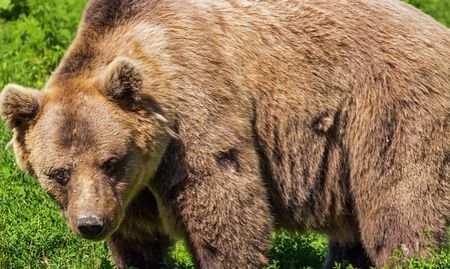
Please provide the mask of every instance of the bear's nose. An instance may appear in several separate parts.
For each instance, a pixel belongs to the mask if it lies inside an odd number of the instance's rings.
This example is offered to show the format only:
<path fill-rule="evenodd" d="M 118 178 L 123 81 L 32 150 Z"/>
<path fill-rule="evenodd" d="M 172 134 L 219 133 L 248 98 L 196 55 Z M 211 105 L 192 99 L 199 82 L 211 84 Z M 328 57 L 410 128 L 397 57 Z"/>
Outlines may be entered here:
<path fill-rule="evenodd" d="M 104 228 L 104 221 L 100 218 L 97 216 L 93 215 L 89 215 L 87 216 L 83 216 L 78 219 L 77 223 L 77 227 L 83 237 L 90 239 L 94 238 L 101 234 L 103 232 Z"/>

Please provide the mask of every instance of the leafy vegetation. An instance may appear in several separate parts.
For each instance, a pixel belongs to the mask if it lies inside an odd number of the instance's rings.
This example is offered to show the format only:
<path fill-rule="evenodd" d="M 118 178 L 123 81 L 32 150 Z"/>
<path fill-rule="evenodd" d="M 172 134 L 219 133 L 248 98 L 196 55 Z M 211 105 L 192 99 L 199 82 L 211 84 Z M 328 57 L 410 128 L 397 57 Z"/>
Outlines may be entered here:
<path fill-rule="evenodd" d="M 446 0 L 405 0 L 405 2 L 407 2 L 415 6 L 420 9 L 424 12 L 430 15 L 448 27 L 450 27 L 450 1 Z"/>
<path fill-rule="evenodd" d="M 77 239 L 73 236 L 60 216 L 58 208 L 44 193 L 35 180 L 23 174 L 15 165 L 12 150 L 5 147 L 12 136 L 0 122 L 0 268 L 112 268 L 111 257 L 104 243 L 94 243 Z M 51 72 L 56 66 L 73 38 L 86 0 L 0 0 L 0 89 L 9 82 L 13 82 L 41 89 Z M 322 236 L 312 233 L 300 235 L 280 231 L 273 234 L 273 245 L 269 255 L 272 261 L 268 269 L 283 268 L 319 268 L 326 256 L 326 241 Z M 450 1 L 440 0 L 408 0 L 410 2 L 436 18 L 448 26 L 450 25 Z M 430 260 L 411 259 L 403 265 L 407 268 L 450 268 L 450 252 L 447 247 L 436 251 Z M 194 268 L 183 242 L 179 242 L 167 259 L 167 268 Z"/>

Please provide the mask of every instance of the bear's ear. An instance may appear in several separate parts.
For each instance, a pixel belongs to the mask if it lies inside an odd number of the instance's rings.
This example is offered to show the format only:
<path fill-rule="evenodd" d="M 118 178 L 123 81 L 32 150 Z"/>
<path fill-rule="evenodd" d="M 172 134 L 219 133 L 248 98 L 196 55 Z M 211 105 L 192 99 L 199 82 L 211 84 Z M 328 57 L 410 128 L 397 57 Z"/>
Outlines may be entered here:
<path fill-rule="evenodd" d="M 21 86 L 13 84 L 8 84 L 3 90 L 0 94 L 0 114 L 5 120 L 7 124 L 10 128 L 15 128 L 22 127 L 35 118 L 41 106 L 42 100 L 42 92 L 32 89 L 25 88 Z"/>
<path fill-rule="evenodd" d="M 141 101 L 141 93 L 143 82 L 143 77 L 139 65 L 129 58 L 120 56 L 108 65 L 104 74 L 103 92 L 108 98 L 121 104 L 129 108 L 132 108 Z"/>

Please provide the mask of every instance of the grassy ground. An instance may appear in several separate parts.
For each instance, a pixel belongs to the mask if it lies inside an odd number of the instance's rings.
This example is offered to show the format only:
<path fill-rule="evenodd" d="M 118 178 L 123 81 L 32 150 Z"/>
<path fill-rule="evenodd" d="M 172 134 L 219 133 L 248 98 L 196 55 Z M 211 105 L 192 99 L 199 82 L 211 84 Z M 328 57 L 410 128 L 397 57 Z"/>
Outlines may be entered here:
<path fill-rule="evenodd" d="M 70 232 L 59 214 L 58 208 L 41 190 L 35 180 L 21 173 L 14 163 L 11 150 L 6 150 L 5 146 L 12 136 L 0 122 L 0 268 L 112 268 L 111 258 L 104 243 L 93 243 L 77 239 Z M 85 0 L 0 0 L 0 89 L 9 81 L 37 88 L 42 87 L 51 71 L 59 61 L 74 35 Z M 302 236 L 281 231 L 273 234 L 273 245 L 269 254 L 271 261 L 270 269 L 281 268 L 319 268 L 326 256 L 326 240 L 317 234 L 310 233 Z M 414 4 L 448 26 L 450 25 L 450 0 L 409 0 Z M 450 268 L 450 250 L 444 249 L 437 252 L 429 262 L 413 260 L 404 265 L 410 268 Z M 172 253 L 167 259 L 167 268 L 193 268 L 183 243 L 179 242 Z"/>

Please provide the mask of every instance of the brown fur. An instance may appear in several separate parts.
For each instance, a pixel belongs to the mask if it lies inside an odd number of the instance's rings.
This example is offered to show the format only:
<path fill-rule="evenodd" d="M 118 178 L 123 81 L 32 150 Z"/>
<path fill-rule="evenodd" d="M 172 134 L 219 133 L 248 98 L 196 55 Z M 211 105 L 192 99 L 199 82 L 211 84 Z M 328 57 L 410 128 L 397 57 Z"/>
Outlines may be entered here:
<path fill-rule="evenodd" d="M 117 266 L 158 267 L 169 242 L 168 236 L 185 238 L 198 266 L 202 268 L 259 268 L 265 263 L 271 228 L 279 226 L 294 230 L 314 229 L 327 235 L 330 241 L 327 268 L 337 261 L 349 261 L 360 267 L 386 265 L 395 249 L 400 248 L 407 257 L 417 254 L 427 257 L 427 245 L 445 243 L 450 211 L 450 126 L 450 31 L 410 6 L 397 1 L 179 1 L 93 0 L 87 9 L 77 38 L 42 93 L 9 87 L 2 93 L 0 108 L 7 122 L 14 130 L 16 155 L 21 167 L 37 176 L 43 186 L 61 205 L 74 232 L 81 235 L 75 223 L 82 214 L 95 214 L 106 221 L 105 231 L 94 239 L 107 239 Z M 55 181 L 55 169 L 68 175 L 66 185 Z"/>

